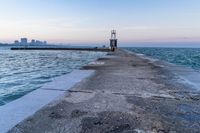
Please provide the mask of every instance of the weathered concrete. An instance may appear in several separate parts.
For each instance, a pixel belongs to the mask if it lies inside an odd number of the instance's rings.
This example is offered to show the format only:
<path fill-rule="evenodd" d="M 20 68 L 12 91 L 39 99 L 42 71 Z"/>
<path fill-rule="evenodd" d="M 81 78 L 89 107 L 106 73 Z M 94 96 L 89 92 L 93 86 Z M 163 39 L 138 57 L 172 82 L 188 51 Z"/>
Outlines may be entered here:
<path fill-rule="evenodd" d="M 61 100 L 50 104 L 22 122 L 8 132 L 13 133 L 89 133 L 167 133 L 200 133 L 200 92 L 190 89 L 189 86 L 181 84 L 175 81 L 179 78 L 169 71 L 162 67 L 157 66 L 146 59 L 139 58 L 138 56 L 133 55 L 119 49 L 118 51 L 98 60 L 101 63 L 94 63 L 82 69 L 96 70 L 95 75 L 74 86 L 70 91 L 66 92 L 65 97 Z"/>
<path fill-rule="evenodd" d="M 45 106 L 49 103 L 56 100 L 61 99 L 62 99 L 62 96 L 65 96 L 65 92 L 72 87 L 81 81 L 93 74 L 94 74 L 94 70 L 74 70 L 74 71 L 68 74 L 57 77 L 51 80 L 53 81 L 45 84 L 40 88 L 37 89 L 18 99 L 6 104 L 7 105 L 1 106 L 0 107 L 0 133 L 4 133 L 8 131 L 14 126 L 28 117 L 32 115 L 40 109 Z"/>

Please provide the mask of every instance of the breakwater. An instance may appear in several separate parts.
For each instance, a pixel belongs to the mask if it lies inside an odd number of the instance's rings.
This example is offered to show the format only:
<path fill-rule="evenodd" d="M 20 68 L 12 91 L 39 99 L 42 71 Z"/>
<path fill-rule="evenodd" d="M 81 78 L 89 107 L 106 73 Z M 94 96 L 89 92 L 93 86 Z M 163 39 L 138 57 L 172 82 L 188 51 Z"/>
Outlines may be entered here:
<path fill-rule="evenodd" d="M 64 48 L 54 47 L 40 47 L 42 48 L 38 47 L 12 47 L 11 50 L 68 50 L 83 51 L 97 51 L 104 52 L 108 52 L 111 50 L 108 48 L 66 48 L 62 47 Z"/>
<path fill-rule="evenodd" d="M 200 131 L 200 127 L 199 123 L 200 119 L 199 115 L 200 111 L 200 92 L 196 90 L 189 84 L 179 82 L 180 77 L 173 72 L 178 71 L 182 71 L 178 67 L 174 67 L 174 71 L 170 71 L 167 67 L 157 64 L 157 63 L 122 50 L 117 50 L 116 52 L 110 53 L 106 56 L 98 59 L 98 61 L 82 68 L 84 70 L 95 70 L 95 73 L 74 86 L 61 98 L 57 101 L 49 104 L 45 107 L 10 130 L 9 133 L 20 132 L 28 132 L 33 133 L 52 132 L 56 133 L 60 132 L 77 133 L 99 133 L 110 132 L 117 133 L 126 132 L 163 133 L 177 132 L 186 133 L 194 133 Z"/>

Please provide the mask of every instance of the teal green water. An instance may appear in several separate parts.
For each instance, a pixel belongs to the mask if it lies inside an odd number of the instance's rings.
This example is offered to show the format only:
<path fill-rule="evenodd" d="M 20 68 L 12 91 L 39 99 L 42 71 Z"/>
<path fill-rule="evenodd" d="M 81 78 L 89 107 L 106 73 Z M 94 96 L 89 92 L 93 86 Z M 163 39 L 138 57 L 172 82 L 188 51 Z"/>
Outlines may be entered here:
<path fill-rule="evenodd" d="M 192 68 L 196 70 L 200 71 L 200 48 L 126 48 L 126 49 L 136 53 L 144 54 L 144 55 L 157 59 L 165 61 L 179 65 L 181 65 Z"/>
<path fill-rule="evenodd" d="M 44 83 L 52 81 L 52 78 L 66 74 L 87 64 L 106 54 L 101 52 L 67 51 L 12 51 L 4 47 L 0 49 L 0 106 L 5 104 L 18 98 L 42 86 Z"/>

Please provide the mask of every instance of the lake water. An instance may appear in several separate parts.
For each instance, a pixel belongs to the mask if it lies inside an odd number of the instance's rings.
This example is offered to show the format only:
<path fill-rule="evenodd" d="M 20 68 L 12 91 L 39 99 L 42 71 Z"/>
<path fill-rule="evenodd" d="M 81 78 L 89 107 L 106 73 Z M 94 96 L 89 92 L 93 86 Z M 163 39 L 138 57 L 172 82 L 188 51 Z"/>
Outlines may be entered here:
<path fill-rule="evenodd" d="M 66 74 L 71 72 L 75 69 L 78 69 L 87 64 L 95 60 L 100 57 L 104 56 L 107 53 L 99 52 L 76 51 L 12 51 L 5 47 L 0 47 L 0 106 L 1 106 L 16 99 L 21 97 L 26 94 L 42 86 L 44 83 L 52 81 L 52 78 Z"/>
<path fill-rule="evenodd" d="M 198 71 L 200 71 L 200 48 L 125 48 L 133 52 L 143 54 L 149 57 L 150 57 L 161 60 L 169 62 L 175 64 L 180 65 L 194 69 Z"/>

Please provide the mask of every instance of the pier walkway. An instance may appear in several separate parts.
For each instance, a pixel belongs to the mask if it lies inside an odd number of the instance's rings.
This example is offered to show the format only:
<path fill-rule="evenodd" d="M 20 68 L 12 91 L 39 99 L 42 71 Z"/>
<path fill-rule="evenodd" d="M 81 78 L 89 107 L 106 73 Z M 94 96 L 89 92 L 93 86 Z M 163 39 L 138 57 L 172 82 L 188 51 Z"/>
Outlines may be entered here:
<path fill-rule="evenodd" d="M 13 133 L 91 133 L 200 133 L 200 92 L 190 89 L 189 86 L 176 82 L 179 78 L 164 67 L 157 65 L 149 60 L 138 57 L 123 50 L 117 50 L 116 52 L 110 53 L 105 57 L 98 59 L 98 61 L 82 68 L 85 70 L 95 70 L 95 74 L 88 78 L 77 84 L 67 92 L 64 97 L 57 101 L 53 102 L 19 124 L 8 132 Z"/>

